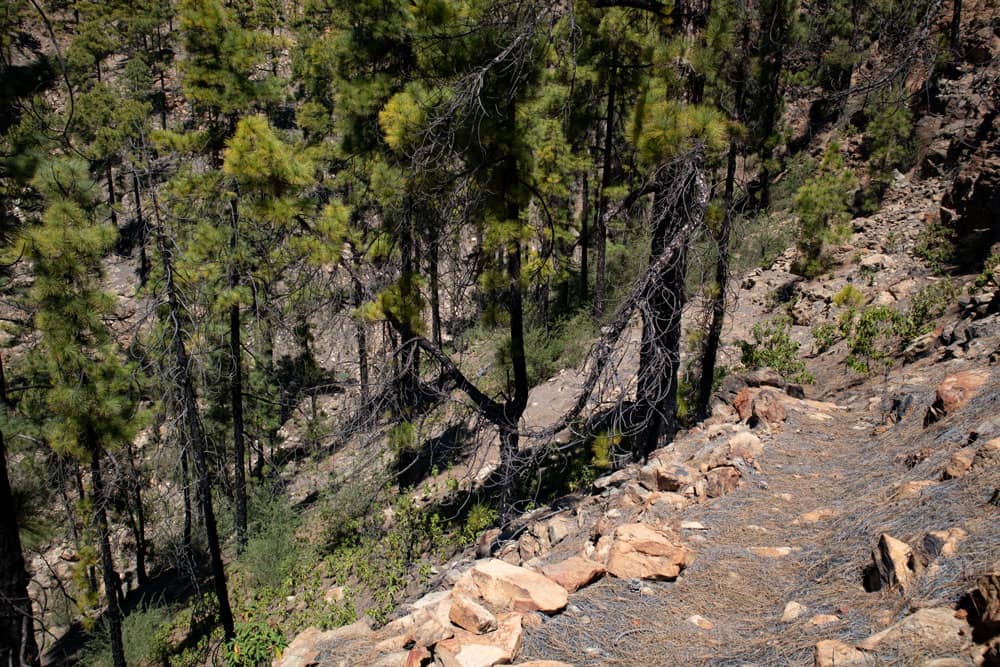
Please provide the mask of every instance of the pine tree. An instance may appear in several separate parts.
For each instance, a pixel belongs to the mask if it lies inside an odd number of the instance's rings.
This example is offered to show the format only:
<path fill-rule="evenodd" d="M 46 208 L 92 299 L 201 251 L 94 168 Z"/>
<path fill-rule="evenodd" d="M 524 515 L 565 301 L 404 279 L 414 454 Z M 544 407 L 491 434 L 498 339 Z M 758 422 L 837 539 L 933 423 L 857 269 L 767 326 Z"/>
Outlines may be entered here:
<path fill-rule="evenodd" d="M 113 239 L 114 229 L 98 221 L 93 187 L 85 163 L 76 160 L 58 159 L 42 165 L 34 183 L 48 203 L 42 224 L 27 231 L 26 249 L 34 267 L 35 281 L 31 294 L 36 309 L 35 324 L 41 335 L 41 347 L 51 388 L 45 394 L 51 417 L 46 424 L 47 439 L 55 450 L 89 464 L 94 502 L 94 523 L 97 534 L 113 659 L 116 667 L 125 667 L 121 625 L 120 582 L 111 551 L 107 510 L 108 497 L 101 466 L 103 456 L 129 442 L 135 436 L 136 417 L 134 382 L 129 365 L 125 363 L 105 319 L 114 313 L 115 299 L 101 288 L 102 260 Z"/>

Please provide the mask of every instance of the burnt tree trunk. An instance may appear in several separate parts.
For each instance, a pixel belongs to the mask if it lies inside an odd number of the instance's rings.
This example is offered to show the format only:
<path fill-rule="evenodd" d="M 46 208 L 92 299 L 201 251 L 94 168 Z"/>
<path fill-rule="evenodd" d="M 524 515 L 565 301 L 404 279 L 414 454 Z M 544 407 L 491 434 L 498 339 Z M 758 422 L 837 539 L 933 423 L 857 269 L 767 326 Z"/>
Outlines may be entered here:
<path fill-rule="evenodd" d="M 613 145 L 615 120 L 615 109 L 617 89 L 617 50 L 611 53 L 611 64 L 609 75 L 607 101 L 605 116 L 605 131 L 602 155 L 602 172 L 598 202 L 595 212 L 594 242 L 595 246 L 595 283 L 593 312 L 595 319 L 603 316 L 607 298 L 606 249 L 608 232 L 605 213 L 608 205 L 607 190 L 611 186 Z"/>
<path fill-rule="evenodd" d="M 0 514 L 0 665 L 28 665 L 36 667 L 40 664 L 34 632 L 32 603 L 27 590 L 28 580 L 14 508 L 14 502 L 7 471 L 7 461 L 3 433 L 0 431 L 0 507 L 6 508 Z"/>
<path fill-rule="evenodd" d="M 90 465 L 93 488 L 94 504 L 94 522 L 98 534 L 103 582 L 107 604 L 105 615 L 108 625 L 113 663 L 115 667 L 126 667 L 122 634 L 122 612 L 120 604 L 121 595 L 119 575 L 115 569 L 110 545 L 109 524 L 107 514 L 107 497 L 100 465 L 100 450 L 91 435 L 88 447 L 91 453 Z"/>
<path fill-rule="evenodd" d="M 668 265 L 663 267 L 641 310 L 643 323 L 636 400 L 636 419 L 639 430 L 636 436 L 635 453 L 644 459 L 659 446 L 661 439 L 672 439 L 678 428 L 676 416 L 677 406 L 678 373 L 680 368 L 681 318 L 685 299 L 686 253 L 682 248 Z M 662 169 L 657 181 L 652 219 L 651 258 L 660 257 L 676 235 L 689 226 L 690 219 L 703 220 L 708 199 L 707 186 L 704 179 L 704 151 L 699 147 L 685 157 Z"/>
<path fill-rule="evenodd" d="M 243 377 L 240 310 L 238 302 L 230 305 L 229 318 L 229 336 L 231 364 L 230 390 L 233 427 L 234 488 L 235 502 L 235 528 L 238 554 L 243 551 L 247 540 L 247 497 L 244 412 L 243 399 Z M 238 241 L 239 230 L 237 206 L 235 201 L 230 204 L 231 220 L 231 248 L 235 251 Z M 238 267 L 230 266 L 230 286 L 233 290 L 239 286 Z"/>
<path fill-rule="evenodd" d="M 174 279 L 172 257 L 166 241 L 159 213 L 157 198 L 153 195 L 153 206 L 157 221 L 156 229 L 158 249 L 161 259 L 167 294 L 168 315 L 172 329 L 175 378 L 178 384 L 180 406 L 183 420 L 195 465 L 197 481 L 197 496 L 202 513 L 210 556 L 215 591 L 219 607 L 219 617 L 224 629 L 224 636 L 227 641 L 235 637 L 234 622 L 228 595 L 228 588 L 212 500 L 210 476 L 205 451 L 205 440 L 202 430 L 189 359 L 182 335 L 182 310 Z"/>

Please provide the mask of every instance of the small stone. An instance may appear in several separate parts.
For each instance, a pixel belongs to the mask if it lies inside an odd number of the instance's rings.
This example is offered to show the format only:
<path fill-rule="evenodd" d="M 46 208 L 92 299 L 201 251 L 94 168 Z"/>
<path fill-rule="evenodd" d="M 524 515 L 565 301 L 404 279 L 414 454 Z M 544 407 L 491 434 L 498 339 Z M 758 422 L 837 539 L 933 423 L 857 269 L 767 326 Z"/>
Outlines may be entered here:
<path fill-rule="evenodd" d="M 497 619 L 490 611 L 465 595 L 456 592 L 453 597 L 453 602 L 449 610 L 449 619 L 456 625 L 470 632 L 481 634 L 497 630 Z"/>
<path fill-rule="evenodd" d="M 747 550 L 756 555 L 765 558 L 782 558 L 788 556 L 792 551 L 792 547 L 782 546 L 780 547 L 751 547 Z"/>
<path fill-rule="evenodd" d="M 687 530 L 694 530 L 701 531 L 708 530 L 703 524 L 697 521 L 683 521 L 681 524 L 681 528 Z"/>
<path fill-rule="evenodd" d="M 795 601 L 790 601 L 785 606 L 781 617 L 781 621 L 787 623 L 795 620 L 805 613 L 807 609 L 805 606 Z"/>
<path fill-rule="evenodd" d="M 903 499 L 916 496 L 926 489 L 937 485 L 939 482 L 935 480 L 912 480 L 904 483 L 897 488 L 895 495 L 896 499 Z"/>
<path fill-rule="evenodd" d="M 815 647 L 814 662 L 814 667 L 852 667 L 865 665 L 867 661 L 866 656 L 863 652 L 838 640 L 825 640 L 817 643 Z"/>
<path fill-rule="evenodd" d="M 714 625 L 707 619 L 700 615 L 696 614 L 688 617 L 687 621 L 692 624 L 702 629 L 706 630 L 710 630 L 714 628 Z"/>
<path fill-rule="evenodd" d="M 942 480 L 956 479 L 962 477 L 971 469 L 977 448 L 969 446 L 960 449 L 953 453 L 943 471 L 941 476 Z"/>
<path fill-rule="evenodd" d="M 840 620 L 839 616 L 832 614 L 815 614 L 809 621 L 810 625 L 817 627 L 820 627 L 834 623 Z"/>
<path fill-rule="evenodd" d="M 827 507 L 825 508 L 821 508 L 802 514 L 800 520 L 805 523 L 814 523 L 831 518 L 833 518 L 839 515 L 839 510 Z"/>

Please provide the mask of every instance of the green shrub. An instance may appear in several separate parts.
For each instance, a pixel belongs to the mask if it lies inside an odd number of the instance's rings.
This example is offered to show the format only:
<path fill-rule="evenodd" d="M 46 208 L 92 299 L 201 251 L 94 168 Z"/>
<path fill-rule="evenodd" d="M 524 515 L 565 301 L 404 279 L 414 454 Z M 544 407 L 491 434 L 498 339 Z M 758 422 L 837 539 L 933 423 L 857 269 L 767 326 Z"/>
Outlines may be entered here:
<path fill-rule="evenodd" d="M 800 345 L 790 338 L 791 319 L 783 316 L 756 323 L 752 330 L 753 342 L 740 341 L 742 363 L 747 369 L 771 368 L 779 372 L 786 378 L 795 382 L 809 383 L 813 381 L 813 376 L 807 371 L 805 363 L 798 356 Z"/>
<path fill-rule="evenodd" d="M 826 351 L 835 345 L 841 338 L 839 330 L 836 325 L 829 323 L 824 323 L 813 328 L 811 332 L 814 342 L 814 346 L 817 353 L 821 353 Z"/>
<path fill-rule="evenodd" d="M 977 277 L 970 289 L 970 292 L 974 290 L 980 290 L 988 286 L 996 287 L 1000 285 L 1000 254 L 994 253 L 985 260 L 983 269 Z"/>
<path fill-rule="evenodd" d="M 151 607 L 145 610 L 133 611 L 122 620 L 122 629 L 126 663 L 134 666 L 161 664 L 167 658 L 168 648 L 162 630 L 169 620 L 169 611 L 161 607 Z M 113 663 L 111 653 L 110 640 L 106 624 L 102 622 L 97 627 L 84 653 L 82 663 L 92 667 L 111 667 Z"/>
<path fill-rule="evenodd" d="M 859 308 L 864 302 L 864 296 L 862 292 L 851 284 L 847 284 L 833 296 L 833 301 L 834 305 L 844 307 Z"/>
<path fill-rule="evenodd" d="M 476 503 L 470 507 L 460 534 L 461 539 L 464 544 L 468 544 L 473 542 L 481 532 L 492 526 L 496 522 L 498 515 L 496 509 L 480 503 Z"/>
<path fill-rule="evenodd" d="M 841 321 L 841 330 L 848 344 L 848 355 L 845 361 L 848 367 L 862 374 L 868 374 L 877 368 L 888 370 L 893 364 L 892 354 L 899 346 L 898 338 L 899 314 L 894 310 L 885 306 L 877 306 L 861 311 L 851 310 L 846 312 Z"/>
<path fill-rule="evenodd" d="M 826 252 L 828 245 L 843 242 L 849 235 L 850 205 L 857 182 L 854 175 L 846 168 L 837 143 L 832 141 L 827 148 L 817 174 L 808 180 L 800 187 L 795 196 L 794 209 L 800 220 L 800 229 L 797 241 L 799 257 L 792 267 L 795 272 L 809 278 L 817 276 L 828 268 L 829 262 Z"/>
<path fill-rule="evenodd" d="M 955 236 L 952 230 L 939 222 L 932 222 L 918 235 L 914 249 L 914 254 L 925 261 L 934 270 L 939 272 L 954 259 L 955 251 Z"/>
<path fill-rule="evenodd" d="M 262 621 L 247 621 L 236 624 L 236 636 L 223 646 L 223 655 L 229 667 L 265 667 L 271 663 L 288 644 L 281 633 Z"/>
<path fill-rule="evenodd" d="M 240 568 L 247 575 L 247 583 L 250 588 L 278 587 L 292 575 L 304 557 L 295 538 L 295 532 L 299 524 L 299 518 L 284 495 L 258 486 L 252 486 L 249 500 L 248 515 L 251 520 L 248 526 L 248 541 L 239 561 Z"/>
<path fill-rule="evenodd" d="M 524 343 L 529 384 L 533 386 L 545 381 L 562 369 L 576 367 L 583 361 L 596 334 L 596 330 L 588 313 L 581 311 L 576 314 L 553 324 L 547 329 L 543 326 L 530 327 L 526 330 Z M 510 367 L 510 338 L 505 336 L 495 352 L 498 368 L 505 369 Z"/>

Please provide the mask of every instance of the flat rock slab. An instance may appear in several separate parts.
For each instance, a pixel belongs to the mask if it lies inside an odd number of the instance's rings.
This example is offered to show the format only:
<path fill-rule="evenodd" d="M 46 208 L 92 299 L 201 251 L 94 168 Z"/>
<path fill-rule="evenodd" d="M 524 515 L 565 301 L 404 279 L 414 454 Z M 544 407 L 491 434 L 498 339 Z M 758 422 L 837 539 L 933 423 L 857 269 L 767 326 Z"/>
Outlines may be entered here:
<path fill-rule="evenodd" d="M 569 592 L 573 592 L 591 583 L 605 574 L 606 568 L 601 564 L 581 556 L 574 556 L 560 562 L 546 565 L 542 567 L 542 573 L 557 583 Z"/>
<path fill-rule="evenodd" d="M 667 533 L 641 523 L 620 525 L 615 531 L 614 538 L 607 558 L 607 571 L 618 578 L 630 578 L 670 580 L 676 578 L 682 570 L 692 562 L 693 554 L 689 549 L 675 544 Z"/>
<path fill-rule="evenodd" d="M 479 561 L 463 575 L 455 585 L 455 592 L 481 599 L 496 611 L 515 611 L 520 612 L 539 611 L 551 613 L 564 609 L 569 598 L 566 589 L 551 579 L 537 572 L 496 559 L 485 559 Z"/>

